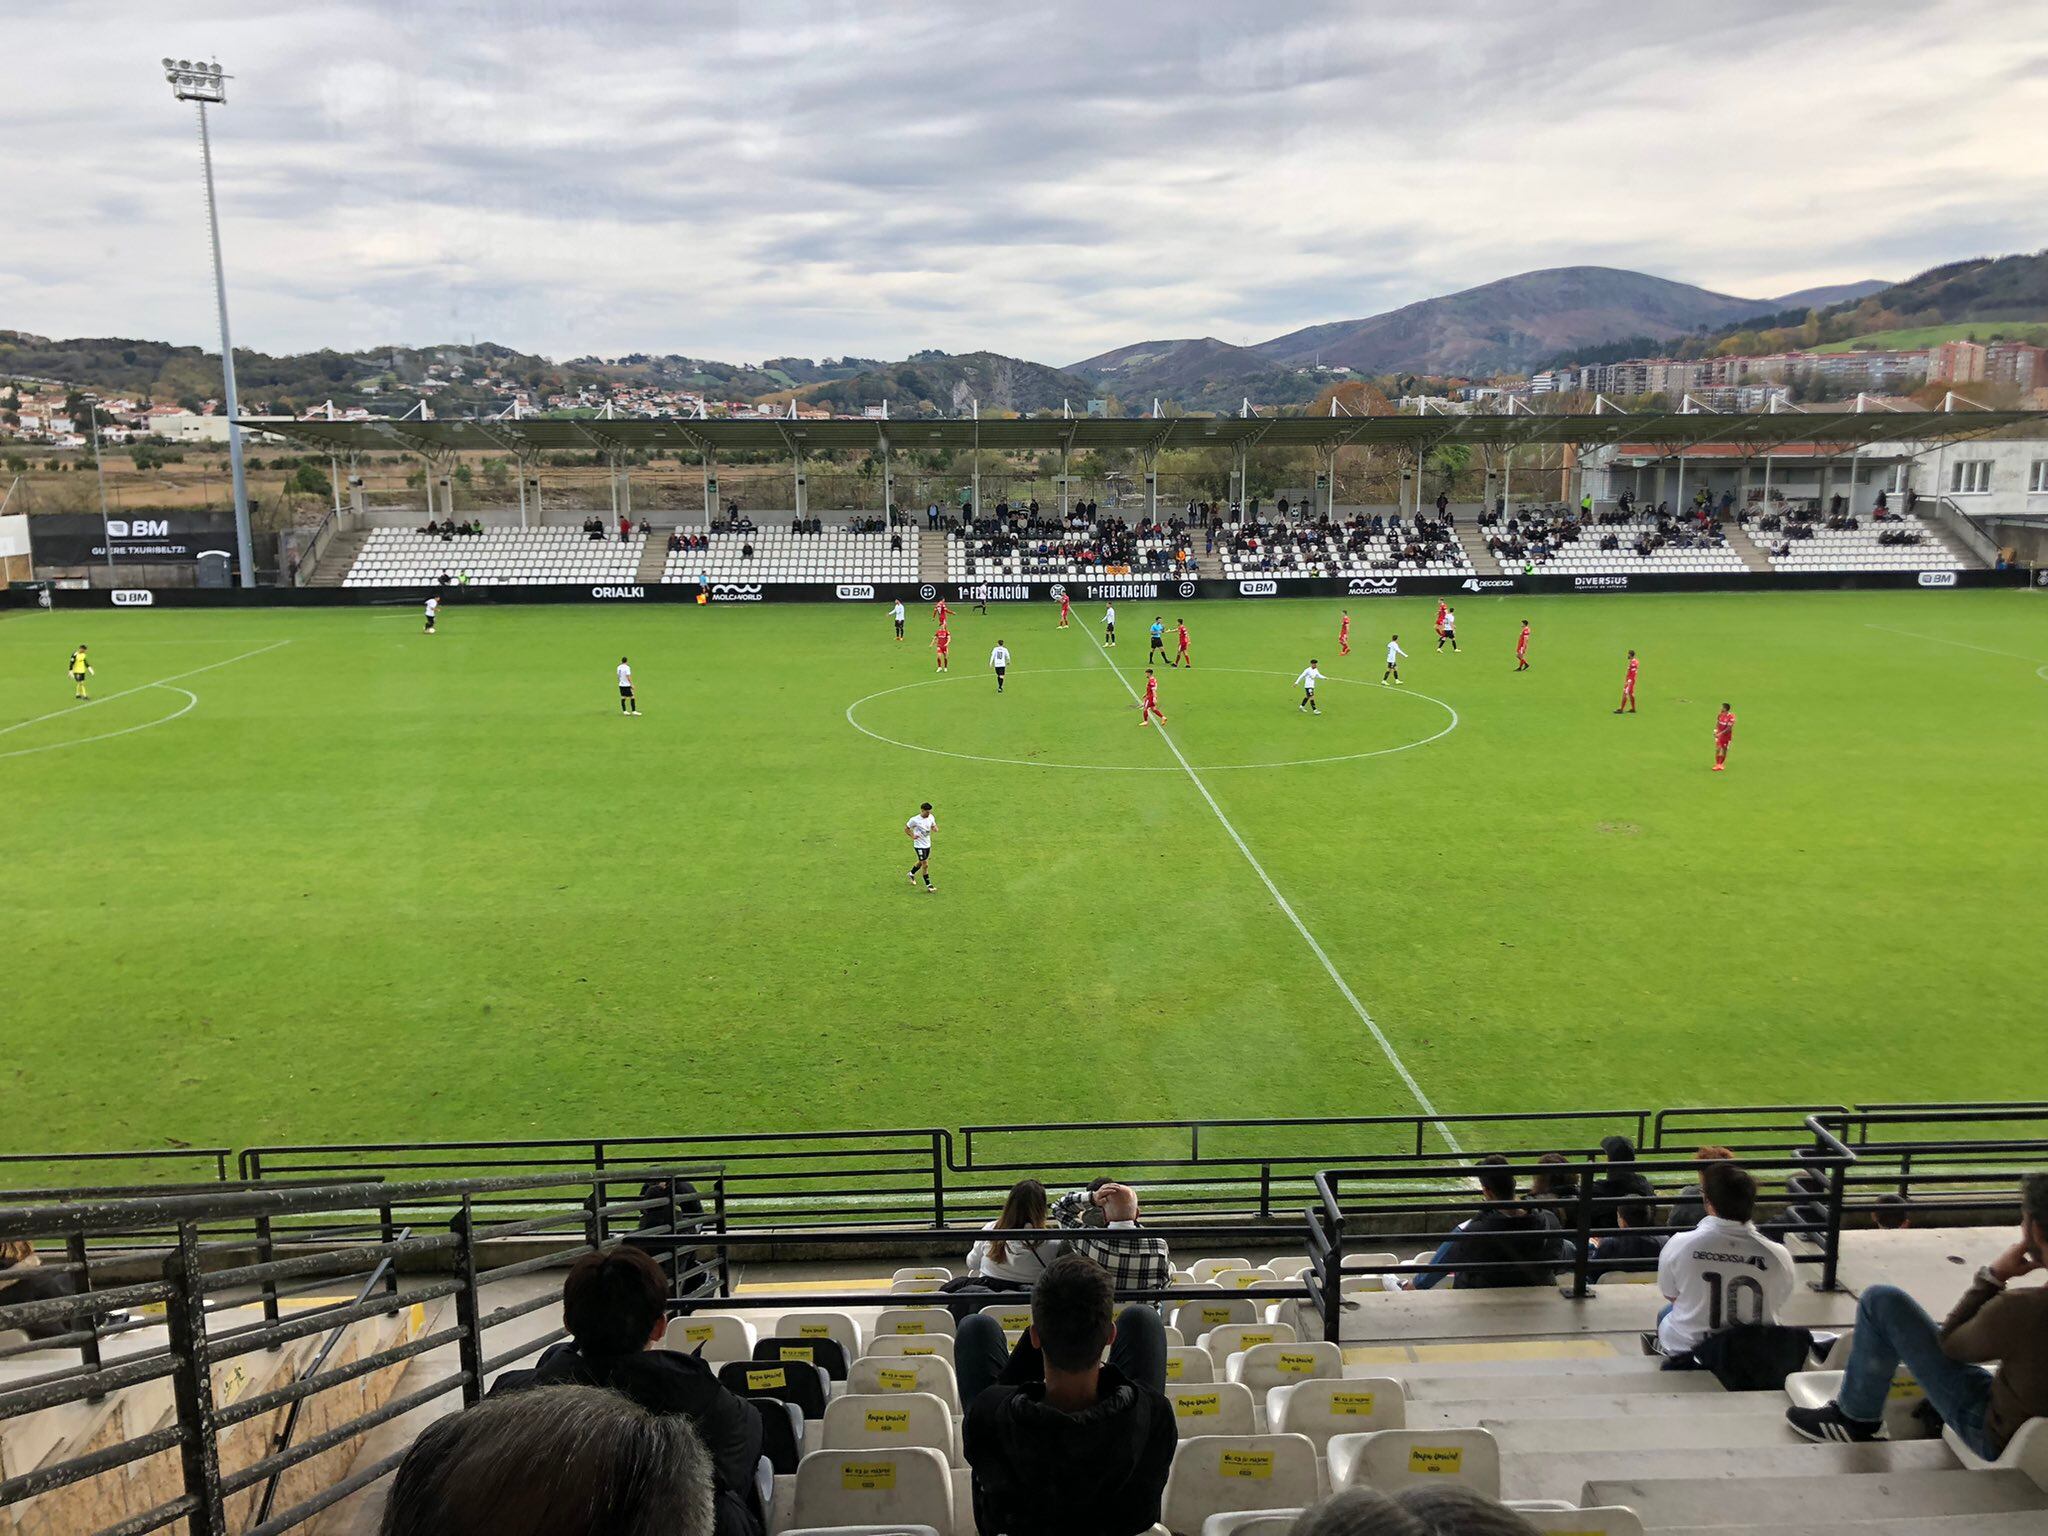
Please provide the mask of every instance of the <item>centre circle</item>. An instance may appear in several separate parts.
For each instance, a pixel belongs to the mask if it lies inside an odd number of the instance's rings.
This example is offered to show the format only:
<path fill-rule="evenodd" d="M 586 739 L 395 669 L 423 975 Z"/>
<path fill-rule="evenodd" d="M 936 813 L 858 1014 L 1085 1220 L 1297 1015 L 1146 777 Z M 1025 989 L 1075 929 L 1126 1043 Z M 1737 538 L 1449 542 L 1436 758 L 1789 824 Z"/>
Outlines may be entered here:
<path fill-rule="evenodd" d="M 972 762 L 1071 771 L 1126 773 L 1205 773 L 1300 767 L 1357 761 L 1409 751 L 1439 741 L 1457 728 L 1461 720 L 1455 708 L 1445 701 L 1403 686 L 1384 686 L 1367 680 L 1324 676 L 1323 684 L 1368 689 L 1375 703 L 1384 699 L 1410 700 L 1430 708 L 1423 721 L 1437 728 L 1404 741 L 1361 751 L 1277 756 L 1271 760 L 1239 763 L 1197 763 L 1190 754 L 1185 769 L 1178 759 L 1157 764 L 1090 762 L 981 753 L 939 746 L 889 733 L 862 719 L 862 710 L 878 701 L 929 689 L 978 687 L 990 693 L 989 706 L 997 707 L 992 673 L 963 666 L 962 670 L 878 690 L 852 702 L 844 714 L 849 725 L 870 738 L 901 749 Z M 1012 673 L 1009 686 L 1027 689 L 1035 678 L 1084 673 L 1098 677 L 1106 688 L 1118 684 L 1118 673 L 1098 667 L 1063 667 Z M 1203 668 L 1202 675 L 1227 674 L 1293 680 L 1294 674 L 1275 670 L 1243 668 Z M 1283 702 L 1275 709 L 1276 717 L 1297 713 Z M 1284 701 L 1295 697 L 1288 688 L 1277 694 Z M 1176 729 L 1170 712 L 1166 728 L 1170 734 Z M 1117 691 L 1126 692 L 1132 684 L 1127 677 Z M 1169 710 L 1179 707 L 1169 695 Z M 1126 701 L 1135 710 L 1135 700 Z"/>

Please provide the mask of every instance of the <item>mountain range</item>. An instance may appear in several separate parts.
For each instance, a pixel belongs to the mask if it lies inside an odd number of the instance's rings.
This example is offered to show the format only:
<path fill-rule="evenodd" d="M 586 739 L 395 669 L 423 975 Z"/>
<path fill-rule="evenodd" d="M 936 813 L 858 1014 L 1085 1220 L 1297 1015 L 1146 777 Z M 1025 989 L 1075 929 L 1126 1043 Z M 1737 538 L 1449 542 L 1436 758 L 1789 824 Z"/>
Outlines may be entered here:
<path fill-rule="evenodd" d="M 1851 301 L 1888 288 L 1882 280 L 1867 280 L 1763 299 L 1746 299 L 1639 272 L 1593 265 L 1534 270 L 1369 317 L 1308 326 L 1248 347 L 1232 346 L 1212 338 L 1141 342 L 1078 361 L 1068 370 L 1127 396 L 1172 395 L 1191 407 L 1191 396 L 1231 391 L 1264 373 L 1322 365 L 1370 375 L 1476 376 L 1526 369 L 1577 347 L 1636 336 L 1672 337 L 1787 311 Z"/>

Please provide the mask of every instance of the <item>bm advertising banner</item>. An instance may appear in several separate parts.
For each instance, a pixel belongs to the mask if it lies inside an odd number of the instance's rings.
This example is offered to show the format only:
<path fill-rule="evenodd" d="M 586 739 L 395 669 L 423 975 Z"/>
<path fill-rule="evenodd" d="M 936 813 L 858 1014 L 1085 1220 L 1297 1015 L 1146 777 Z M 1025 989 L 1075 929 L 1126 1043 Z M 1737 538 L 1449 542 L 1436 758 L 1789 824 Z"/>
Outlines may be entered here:
<path fill-rule="evenodd" d="M 102 519 L 97 514 L 56 514 L 31 516 L 28 524 L 36 562 L 55 566 L 105 563 L 111 547 L 114 563 L 172 563 L 196 561 L 203 555 L 217 553 L 233 558 L 236 545 L 231 513 L 176 512 Z"/>

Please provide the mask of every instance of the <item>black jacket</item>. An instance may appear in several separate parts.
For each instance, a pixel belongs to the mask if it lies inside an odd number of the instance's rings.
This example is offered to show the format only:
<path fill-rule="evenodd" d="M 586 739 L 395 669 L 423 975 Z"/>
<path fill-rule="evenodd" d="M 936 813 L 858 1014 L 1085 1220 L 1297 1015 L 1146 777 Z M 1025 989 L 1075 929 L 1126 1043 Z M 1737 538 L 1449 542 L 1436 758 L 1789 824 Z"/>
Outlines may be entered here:
<path fill-rule="evenodd" d="M 695 1355 L 664 1349 L 649 1350 L 608 1361 L 586 1358 L 572 1340 L 548 1348 L 530 1370 L 501 1373 L 490 1394 L 535 1387 L 571 1384 L 610 1387 L 654 1413 L 687 1417 L 710 1454 L 716 1474 L 716 1536 L 760 1536 L 765 1528 L 754 1491 L 755 1466 L 762 1453 L 763 1434 L 756 1406 L 722 1387 L 709 1365 Z"/>
<path fill-rule="evenodd" d="M 0 1307 L 79 1295 L 79 1287 L 75 1278 L 68 1272 L 39 1265 L 18 1265 L 0 1271 Z M 32 1340 L 53 1338 L 83 1327 L 85 1319 L 81 1313 L 68 1319 L 52 1318 L 40 1322 L 16 1325 Z"/>
<path fill-rule="evenodd" d="M 1647 1273 L 1639 1261 L 1656 1261 L 1666 1239 L 1650 1234 L 1624 1230 L 1598 1240 L 1588 1267 L 1589 1276 L 1596 1280 L 1607 1274 L 1632 1274 Z M 1638 1261 L 1625 1267 L 1621 1261 Z"/>
<path fill-rule="evenodd" d="M 1489 1204 L 1452 1240 L 1445 1262 L 1454 1267 L 1453 1284 L 1459 1288 L 1498 1288 L 1552 1283 L 1567 1257 L 1557 1217 L 1547 1208 L 1525 1203 Z M 1480 1264 L 1510 1263 L 1514 1269 L 1465 1269 Z"/>
<path fill-rule="evenodd" d="M 1085 1530 L 1095 1536 L 1135 1536 L 1155 1525 L 1178 1437 L 1173 1409 L 1164 1394 L 1130 1381 L 1112 1364 L 1101 1370 L 1097 1405 L 1072 1415 L 1045 1405 L 1043 1381 L 989 1386 L 975 1400 L 963 1421 L 964 1455 L 971 1469 L 975 1522 L 981 1536 L 1068 1536 Z"/>

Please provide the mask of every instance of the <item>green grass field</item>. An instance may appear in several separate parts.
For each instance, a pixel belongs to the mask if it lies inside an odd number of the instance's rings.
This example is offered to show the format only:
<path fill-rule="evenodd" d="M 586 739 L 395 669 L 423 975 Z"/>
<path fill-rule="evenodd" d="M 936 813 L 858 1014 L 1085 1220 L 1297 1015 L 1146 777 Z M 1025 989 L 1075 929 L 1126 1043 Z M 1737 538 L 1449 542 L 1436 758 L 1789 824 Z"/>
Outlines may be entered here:
<path fill-rule="evenodd" d="M 439 637 L 422 636 L 416 610 L 20 613 L 0 620 L 0 770 L 6 775 L 7 1151 L 222 1141 L 671 1132 L 1092 1117 L 1406 1112 L 1416 1105 L 1388 1050 L 1439 1110 L 2031 1095 L 2048 1074 L 2048 949 L 2037 937 L 2048 852 L 2048 602 L 2021 592 L 1476 599 L 1461 606 L 1463 655 L 1430 653 L 1431 601 L 1357 605 L 1352 657 L 1336 658 L 1337 602 L 1187 604 L 1198 670 L 1163 673 L 1171 747 L 1132 708 L 1152 610 L 1124 604 L 1122 647 L 1104 655 L 1091 604 L 1061 633 L 1047 605 L 956 618 L 955 674 L 934 683 L 923 622 L 898 646 L 881 607 L 447 607 Z M 936 895 L 909 888 L 903 821 L 924 798 L 937 804 Z M 1297 714 L 1291 678 L 1312 654 L 1332 673 L 1320 719 Z M 76 641 L 91 643 L 98 703 L 75 707 L 60 663 Z M 1725 698 L 1741 718 L 1728 774 L 1711 774 L 1711 720 Z M 1612 716 L 1627 647 L 1643 652 L 1640 716 Z M 1279 893 L 1386 1037 L 1384 1051 L 1275 898 Z M 1413 651 L 1403 692 L 1376 686 L 1390 629 Z M 645 718 L 619 718 L 611 668 L 631 655 Z M 999 636 L 1016 652 L 1008 695 L 996 697 L 985 657 Z M 1534 620 L 1533 671 L 1512 672 L 1513 626 Z"/>
<path fill-rule="evenodd" d="M 2048 340 L 2048 325 L 2037 321 L 1968 321 L 1875 332 L 1842 341 L 1821 344 L 1811 349 L 1820 352 L 1845 352 L 1853 350 L 1908 350 L 1928 347 L 1952 340 L 1986 341 L 1994 338 L 2038 344 Z"/>

